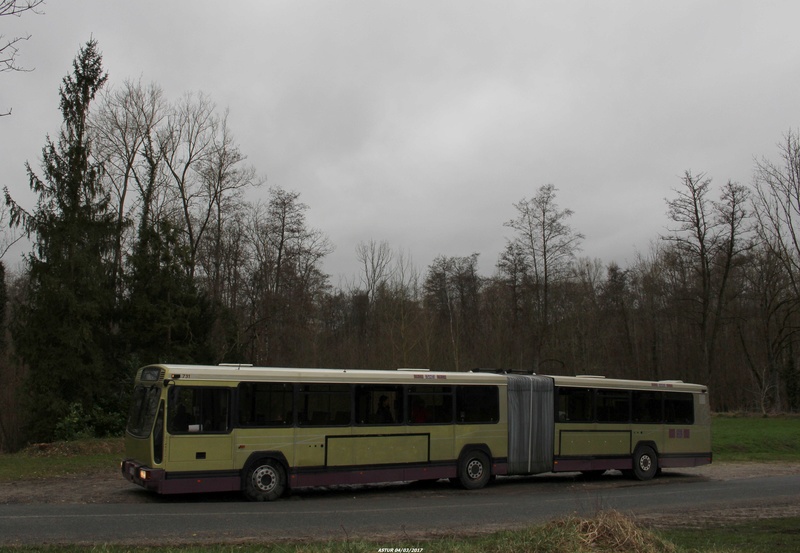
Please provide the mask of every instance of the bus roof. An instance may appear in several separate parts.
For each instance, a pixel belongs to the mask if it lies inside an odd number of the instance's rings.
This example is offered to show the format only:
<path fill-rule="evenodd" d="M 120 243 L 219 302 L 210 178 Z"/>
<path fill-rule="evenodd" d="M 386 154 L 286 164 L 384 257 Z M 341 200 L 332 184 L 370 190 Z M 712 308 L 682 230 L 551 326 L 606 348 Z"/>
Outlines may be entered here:
<path fill-rule="evenodd" d="M 596 376 L 582 375 L 576 376 L 552 376 L 555 386 L 597 388 L 632 389 L 643 390 L 684 391 L 688 392 L 703 393 L 707 393 L 707 387 L 703 385 L 687 383 L 677 380 L 662 380 L 658 381 L 644 380 L 615 379 Z"/>
<path fill-rule="evenodd" d="M 152 366 L 165 369 L 166 373 L 164 378 L 216 381 L 282 381 L 330 383 L 341 382 L 349 382 L 411 384 L 418 383 L 465 384 L 505 384 L 505 378 L 499 374 L 458 372 L 433 372 L 420 369 L 383 370 L 312 368 L 262 367 L 253 367 L 245 365 L 226 365 L 216 366 L 167 364 Z"/>
<path fill-rule="evenodd" d="M 140 368 L 139 376 L 146 369 L 157 369 L 161 375 L 158 379 L 230 382 L 249 381 L 283 381 L 329 383 L 342 382 L 380 384 L 412 384 L 417 383 L 434 384 L 491 384 L 502 385 L 507 382 L 507 374 L 502 371 L 449 372 L 414 369 L 380 370 L 316 368 L 258 367 L 242 364 L 202 365 L 160 364 Z M 706 393 L 707 388 L 701 385 L 684 383 L 676 380 L 650 381 L 615 379 L 587 375 L 567 376 L 535 375 L 553 380 L 556 386 L 598 388 L 657 389 Z"/>

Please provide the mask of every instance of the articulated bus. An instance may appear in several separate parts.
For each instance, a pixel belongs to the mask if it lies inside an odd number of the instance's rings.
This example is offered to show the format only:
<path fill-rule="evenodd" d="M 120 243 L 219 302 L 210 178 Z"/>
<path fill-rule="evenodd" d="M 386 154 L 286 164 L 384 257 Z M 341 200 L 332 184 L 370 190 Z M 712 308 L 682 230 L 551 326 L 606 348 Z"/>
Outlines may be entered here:
<path fill-rule="evenodd" d="M 224 366 L 152 365 L 138 370 L 125 438 L 126 459 L 121 462 L 122 475 L 132 483 L 162 494 L 242 490 L 249 500 L 275 500 L 293 488 L 385 482 L 449 479 L 468 489 L 480 489 L 496 476 L 562 472 L 602 473 L 613 468 L 640 480 L 649 480 L 663 468 L 696 466 L 711 463 L 710 411 L 706 386 L 673 381 L 636 381 L 587 376 L 570 377 L 504 373 L 500 371 L 436 372 L 414 369 L 378 370 L 301 369 Z"/>

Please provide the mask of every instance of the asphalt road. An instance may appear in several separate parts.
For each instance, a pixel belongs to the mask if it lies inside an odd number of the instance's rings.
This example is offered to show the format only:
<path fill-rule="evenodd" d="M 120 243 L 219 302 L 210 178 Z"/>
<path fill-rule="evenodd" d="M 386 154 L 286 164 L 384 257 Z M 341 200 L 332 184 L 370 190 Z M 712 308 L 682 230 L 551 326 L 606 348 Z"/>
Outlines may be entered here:
<path fill-rule="evenodd" d="M 108 504 L 0 504 L 0 545 L 45 544 L 184 544 L 214 542 L 256 542 L 305 539 L 334 539 L 369 537 L 393 546 L 420 535 L 461 533 L 522 526 L 572 514 L 589 516 L 605 508 L 631 513 L 710 511 L 735 505 L 800 504 L 800 475 L 761 477 L 727 480 L 709 480 L 675 473 L 643 483 L 608 476 L 596 482 L 577 478 L 537 477 L 522 479 L 500 479 L 493 485 L 478 491 L 457 490 L 444 481 L 426 488 L 395 484 L 377 488 L 300 492 L 287 499 L 269 503 L 247 503 L 234 494 L 163 498 L 144 503 Z"/>

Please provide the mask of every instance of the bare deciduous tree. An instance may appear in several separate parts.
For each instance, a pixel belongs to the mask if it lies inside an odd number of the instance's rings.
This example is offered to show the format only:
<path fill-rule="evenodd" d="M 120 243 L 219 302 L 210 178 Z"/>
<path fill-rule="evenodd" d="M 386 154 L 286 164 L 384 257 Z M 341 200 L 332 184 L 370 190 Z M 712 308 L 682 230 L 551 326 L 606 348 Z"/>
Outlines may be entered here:
<path fill-rule="evenodd" d="M 227 123 L 228 112 L 215 123 L 210 151 L 201 164 L 201 177 L 206 190 L 203 196 L 207 201 L 206 206 L 198 206 L 202 212 L 208 208 L 210 214 L 209 227 L 202 259 L 212 298 L 219 299 L 222 294 L 222 282 L 226 269 L 223 265 L 226 255 L 225 250 L 225 226 L 235 213 L 242 211 L 244 206 L 243 193 L 244 189 L 262 184 L 263 180 L 258 178 L 254 167 L 245 165 L 246 157 L 235 143 L 233 135 Z"/>
<path fill-rule="evenodd" d="M 0 206 L 0 228 L 4 229 L 0 235 L 0 261 L 13 246 L 25 236 L 15 228 L 9 226 L 10 217 L 9 208 L 4 202 Z"/>
<path fill-rule="evenodd" d="M 196 268 L 197 254 L 204 234 L 207 229 L 213 212 L 214 200 L 201 176 L 208 164 L 214 148 L 214 132 L 217 122 L 214 112 L 215 106 L 207 96 L 201 94 L 196 98 L 191 94 L 187 94 L 173 109 L 168 117 L 166 126 L 159 134 L 159 149 L 174 184 L 180 207 L 182 222 L 181 227 L 185 232 L 190 254 L 188 272 L 193 278 Z"/>
<path fill-rule="evenodd" d="M 766 312 L 767 321 L 772 322 L 770 326 L 771 334 L 764 338 L 770 345 L 767 364 L 782 364 L 781 369 L 789 397 L 788 402 L 793 409 L 800 408 L 800 370 L 795 359 L 795 352 L 800 329 L 798 317 L 800 310 L 800 135 L 796 132 L 788 132 L 779 147 L 781 161 L 776 163 L 765 158 L 757 162 L 754 180 L 756 192 L 754 207 L 759 238 L 770 257 L 776 260 L 782 268 L 781 278 L 785 283 L 780 291 L 778 309 L 771 309 Z"/>
<path fill-rule="evenodd" d="M 720 201 L 712 201 L 708 197 L 712 180 L 703 174 L 693 175 L 687 170 L 682 178 L 682 186 L 675 190 L 676 198 L 667 201 L 669 219 L 677 224 L 663 239 L 673 244 L 676 260 L 687 270 L 683 278 L 685 289 L 685 299 L 690 307 L 689 311 L 698 328 L 706 381 L 712 377 L 715 367 L 715 356 L 718 337 L 725 322 L 723 315 L 728 302 L 730 275 L 738 258 L 752 246 L 747 237 L 749 231 L 748 222 L 750 215 L 747 205 L 749 193 L 745 187 L 730 181 L 724 186 Z"/>
<path fill-rule="evenodd" d="M 737 331 L 743 354 L 743 361 L 752 378 L 753 393 L 758 407 L 763 414 L 781 404 L 780 376 L 793 368 L 793 359 L 791 344 L 800 336 L 800 328 L 797 324 L 800 313 L 800 304 L 795 297 L 787 275 L 779 259 L 768 248 L 762 247 L 752 252 L 744 269 L 743 289 L 743 300 L 748 307 L 748 312 L 737 319 Z M 789 378 L 786 383 L 790 407 L 796 407 L 800 397 L 793 395 Z"/>
<path fill-rule="evenodd" d="M 367 242 L 359 242 L 356 246 L 356 257 L 362 269 L 361 281 L 364 286 L 368 298 L 370 303 L 374 302 L 377 291 L 380 287 L 385 286 L 388 281 L 391 277 L 391 265 L 393 254 L 389 246 L 388 242 L 384 241 L 378 243 L 371 239 Z"/>
<path fill-rule="evenodd" d="M 529 271 L 528 278 L 533 296 L 535 312 L 533 316 L 536 335 L 534 339 L 540 351 L 547 334 L 547 330 L 551 322 L 551 286 L 556 281 L 566 279 L 569 275 L 569 268 L 579 248 L 584 236 L 574 231 L 567 222 L 573 213 L 570 209 L 560 209 L 556 203 L 556 190 L 555 185 L 549 184 L 540 187 L 534 197 L 522 200 L 513 206 L 517 209 L 517 217 L 504 224 L 518 232 L 513 242 L 517 244 L 516 254 L 524 254 L 524 263 Z"/>
<path fill-rule="evenodd" d="M 327 277 L 320 269 L 321 260 L 333 249 L 328 239 L 321 231 L 307 227 L 305 215 L 308 206 L 299 201 L 299 193 L 272 187 L 269 202 L 253 205 L 248 221 L 248 239 L 252 249 L 250 276 L 248 332 L 251 336 L 250 343 L 251 358 L 256 362 L 291 362 L 290 356 L 300 347 L 296 336 L 307 331 L 313 319 L 314 308 L 327 284 Z"/>
<path fill-rule="evenodd" d="M 12 71 L 28 71 L 24 68 L 19 66 L 16 59 L 19 49 L 20 42 L 29 40 L 32 35 L 18 36 L 8 38 L 4 35 L 0 34 L 0 73 Z M 19 17 L 25 12 L 41 13 L 38 9 L 44 2 L 44 0 L 0 0 L 0 17 L 5 16 L 14 16 Z M 0 113 L 0 117 L 10 115 L 12 109 L 4 113 Z"/>
<path fill-rule="evenodd" d="M 424 285 L 425 293 L 425 302 L 431 315 L 441 324 L 439 336 L 449 342 L 453 370 L 460 371 L 464 365 L 463 350 L 474 348 L 475 329 L 480 318 L 478 313 L 481 282 L 477 269 L 478 253 L 463 257 L 438 256 L 429 267 Z M 467 348 L 462 347 L 466 344 Z"/>
<path fill-rule="evenodd" d="M 110 183 L 116 215 L 117 234 L 114 249 L 114 282 L 118 281 L 123 269 L 125 236 L 135 210 L 139 209 L 140 225 L 149 226 L 161 164 L 153 147 L 158 126 L 166 115 L 166 107 L 161 89 L 155 85 L 144 86 L 141 82 L 125 81 L 120 88 L 107 90 L 102 97 L 99 109 L 91 115 L 90 124 L 96 141 L 98 156 L 103 160 L 106 177 Z M 138 196 L 129 201 L 131 190 L 138 191 Z"/>
<path fill-rule="evenodd" d="M 418 305 L 419 295 L 419 274 L 412 262 L 410 254 L 400 250 L 394 258 L 394 266 L 391 271 L 390 286 L 395 308 L 389 313 L 390 321 L 389 329 L 392 348 L 392 366 L 408 367 L 411 359 L 411 353 L 420 342 L 421 338 L 420 334 L 414 332 L 421 317 L 419 309 L 414 308 Z"/>
<path fill-rule="evenodd" d="M 781 162 L 777 164 L 766 159 L 757 162 L 755 176 L 756 199 L 755 208 L 758 232 L 764 243 L 782 263 L 788 276 L 796 297 L 800 298 L 800 137 L 797 133 L 789 132 L 780 146 Z"/>

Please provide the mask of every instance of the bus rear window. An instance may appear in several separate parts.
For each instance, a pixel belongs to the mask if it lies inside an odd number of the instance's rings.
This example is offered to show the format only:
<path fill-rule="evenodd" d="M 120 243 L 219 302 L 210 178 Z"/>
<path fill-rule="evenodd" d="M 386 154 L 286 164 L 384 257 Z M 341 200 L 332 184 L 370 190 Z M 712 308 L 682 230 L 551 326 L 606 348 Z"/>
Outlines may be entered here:
<path fill-rule="evenodd" d="M 137 385 L 134 390 L 131 407 L 126 428 L 128 433 L 133 436 L 139 438 L 146 438 L 150 435 L 158 406 L 160 394 L 160 388 L 156 386 L 147 386 Z"/>

